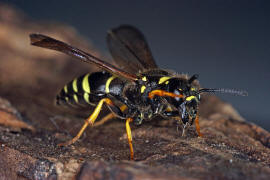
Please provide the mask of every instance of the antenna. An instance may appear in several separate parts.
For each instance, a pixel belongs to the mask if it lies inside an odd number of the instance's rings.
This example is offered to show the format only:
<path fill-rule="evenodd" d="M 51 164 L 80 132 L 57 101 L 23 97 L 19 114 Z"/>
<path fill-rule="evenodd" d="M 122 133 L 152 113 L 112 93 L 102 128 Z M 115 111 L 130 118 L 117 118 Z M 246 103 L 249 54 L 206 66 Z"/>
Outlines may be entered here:
<path fill-rule="evenodd" d="M 243 90 L 232 89 L 218 88 L 202 88 L 204 89 L 200 89 L 199 92 L 200 93 L 206 92 L 209 93 L 217 93 L 215 92 L 221 93 L 225 93 L 241 96 L 248 96 L 248 92 Z"/>

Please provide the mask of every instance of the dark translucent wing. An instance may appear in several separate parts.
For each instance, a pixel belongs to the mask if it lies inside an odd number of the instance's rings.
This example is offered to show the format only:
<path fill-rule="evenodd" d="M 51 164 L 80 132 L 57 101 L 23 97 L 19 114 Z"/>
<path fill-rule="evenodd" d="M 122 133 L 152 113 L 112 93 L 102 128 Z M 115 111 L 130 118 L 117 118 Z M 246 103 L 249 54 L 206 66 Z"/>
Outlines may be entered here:
<path fill-rule="evenodd" d="M 157 66 L 153 58 L 149 47 L 143 35 L 139 30 L 134 27 L 127 25 L 123 25 L 119 27 L 109 31 L 107 37 L 107 41 L 108 47 L 114 59 L 119 66 L 127 71 L 131 73 L 137 73 L 140 69 L 141 71 L 149 69 L 157 68 Z"/>
<path fill-rule="evenodd" d="M 99 67 L 107 71 L 119 76 L 133 81 L 137 80 L 137 76 L 133 74 L 129 73 L 118 68 L 89 54 L 81 50 L 71 46 L 65 43 L 47 36 L 40 34 L 31 34 L 30 36 L 31 44 L 37 46 L 49 49 L 52 49 L 69 55 L 77 58 L 85 62 L 89 63 L 93 63 L 97 65 Z"/>

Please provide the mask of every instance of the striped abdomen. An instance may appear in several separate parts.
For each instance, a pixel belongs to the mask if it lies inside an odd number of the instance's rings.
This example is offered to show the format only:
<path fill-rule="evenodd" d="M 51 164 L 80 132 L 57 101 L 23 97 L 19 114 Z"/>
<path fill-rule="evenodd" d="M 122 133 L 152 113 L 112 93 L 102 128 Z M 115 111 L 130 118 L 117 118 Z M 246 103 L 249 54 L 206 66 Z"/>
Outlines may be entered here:
<path fill-rule="evenodd" d="M 65 85 L 63 89 L 62 89 L 57 97 L 57 104 L 61 104 L 80 105 L 84 106 L 89 105 L 95 105 L 100 100 L 105 97 L 109 94 L 113 96 L 117 96 L 121 95 L 124 84 L 124 82 L 118 78 L 107 72 L 94 72 L 96 73 L 89 74 L 89 73 L 81 76 L 77 78 Z"/>

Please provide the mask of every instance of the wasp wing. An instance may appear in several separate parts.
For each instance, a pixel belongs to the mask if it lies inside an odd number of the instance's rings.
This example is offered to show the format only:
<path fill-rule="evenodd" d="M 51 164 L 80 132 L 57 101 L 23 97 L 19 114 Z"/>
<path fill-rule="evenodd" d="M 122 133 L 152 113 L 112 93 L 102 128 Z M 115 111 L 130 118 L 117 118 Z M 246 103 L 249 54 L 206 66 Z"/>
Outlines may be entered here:
<path fill-rule="evenodd" d="M 118 76 L 134 81 L 137 80 L 137 76 L 133 74 L 127 72 L 118 68 L 113 65 L 101 60 L 98 58 L 81 50 L 71 46 L 63 42 L 41 34 L 30 34 L 30 36 L 31 44 L 37 46 L 49 49 L 52 49 L 80 59 L 81 60 L 88 63 L 93 63 L 97 65 L 99 67 Z"/>
<path fill-rule="evenodd" d="M 144 70 L 158 68 L 154 60 L 149 47 L 145 39 L 143 34 L 136 28 L 129 25 L 123 25 L 109 31 L 107 35 L 107 44 L 112 56 L 117 64 L 122 68 L 131 73 L 138 73 L 139 70 L 144 71 Z"/>

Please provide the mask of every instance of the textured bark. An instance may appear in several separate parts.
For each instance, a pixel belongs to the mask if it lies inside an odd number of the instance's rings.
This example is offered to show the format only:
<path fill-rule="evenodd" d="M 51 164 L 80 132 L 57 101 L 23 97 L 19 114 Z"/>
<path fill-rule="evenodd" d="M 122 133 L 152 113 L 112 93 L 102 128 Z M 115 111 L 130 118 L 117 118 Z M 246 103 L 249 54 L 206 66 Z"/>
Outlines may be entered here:
<path fill-rule="evenodd" d="M 120 120 L 115 119 L 101 126 L 88 128 L 84 136 L 76 144 L 66 147 L 57 147 L 58 143 L 66 141 L 74 136 L 83 124 L 83 120 L 92 110 L 80 111 L 69 109 L 65 109 L 54 106 L 53 101 L 55 95 L 64 84 L 80 74 L 94 70 L 92 66 L 87 66 L 83 63 L 70 58 L 65 55 L 35 47 L 29 45 L 28 33 L 40 32 L 68 42 L 95 55 L 100 56 L 89 44 L 70 27 L 60 24 L 55 24 L 43 22 L 34 22 L 26 17 L 20 11 L 0 3 L 0 115 L 0 178 L 5 179 L 110 179 L 270 179 L 270 133 L 254 124 L 245 121 L 230 104 L 223 102 L 214 96 L 204 96 L 200 108 L 200 122 L 203 138 L 197 137 L 195 128 L 191 127 L 188 131 L 186 137 L 181 137 L 181 133 L 176 130 L 176 125 L 173 120 L 163 120 L 158 118 L 139 127 L 131 126 L 135 153 L 135 161 L 129 161 L 129 149 L 125 132 L 125 123 Z"/>

